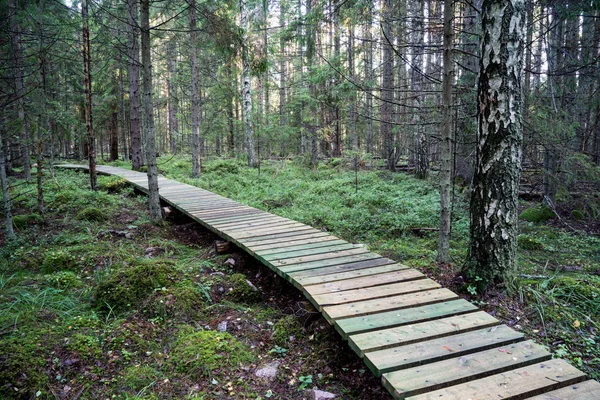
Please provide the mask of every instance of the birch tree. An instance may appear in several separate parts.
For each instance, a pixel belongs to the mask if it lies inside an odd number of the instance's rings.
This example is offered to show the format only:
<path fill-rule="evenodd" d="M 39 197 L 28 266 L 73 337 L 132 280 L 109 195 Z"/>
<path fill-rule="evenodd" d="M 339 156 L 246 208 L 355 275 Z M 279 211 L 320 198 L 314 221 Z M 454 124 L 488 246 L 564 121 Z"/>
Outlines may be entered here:
<path fill-rule="evenodd" d="M 140 170 L 143 164 L 142 155 L 140 117 L 140 105 L 141 103 L 139 89 L 139 78 L 140 74 L 139 65 L 139 33 L 138 12 L 139 14 L 138 0 L 127 0 L 128 10 L 128 34 L 129 40 L 128 53 L 129 63 L 128 67 L 129 83 L 130 119 L 130 144 L 132 167 L 135 170 Z"/>
<path fill-rule="evenodd" d="M 522 122 L 522 92 L 521 83 L 526 19 L 524 0 L 484 0 L 482 7 L 482 24 L 483 30 L 478 93 L 478 126 L 476 163 L 470 207 L 470 240 L 468 257 L 463 271 L 468 280 L 475 283 L 481 290 L 491 285 L 508 280 L 514 271 L 517 246 L 517 207 L 519 182 L 521 170 Z"/>
<path fill-rule="evenodd" d="M 242 42 L 242 98 L 244 133 L 245 144 L 247 148 L 248 160 L 248 165 L 252 167 L 256 166 L 256 161 L 254 145 L 254 130 L 252 104 L 251 73 L 250 67 L 248 33 L 248 9 L 246 0 L 240 0 L 240 22 L 243 33 Z"/>
<path fill-rule="evenodd" d="M 189 0 L 188 4 L 190 36 L 191 58 L 191 67 L 192 95 L 191 110 L 192 132 L 192 177 L 197 177 L 201 174 L 200 153 L 200 138 L 199 134 L 200 112 L 199 74 L 198 48 L 196 6 L 195 0 Z"/>

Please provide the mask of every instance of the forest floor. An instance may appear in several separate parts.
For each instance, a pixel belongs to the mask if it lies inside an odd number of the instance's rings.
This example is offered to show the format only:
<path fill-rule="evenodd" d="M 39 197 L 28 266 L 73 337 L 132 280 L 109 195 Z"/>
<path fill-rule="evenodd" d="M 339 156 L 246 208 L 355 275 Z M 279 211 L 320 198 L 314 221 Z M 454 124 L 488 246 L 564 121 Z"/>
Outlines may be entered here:
<path fill-rule="evenodd" d="M 46 209 L 43 215 L 35 214 L 34 182 L 25 184 L 13 176 L 18 241 L 8 243 L 0 236 L 0 398 L 62 398 L 309 399 L 313 388 L 323 389 L 345 399 L 380 399 L 391 398 L 339 336 L 293 287 L 240 251 L 220 257 L 211 250 L 215 236 L 181 215 L 159 228 L 148 223 L 144 200 L 116 178 L 99 177 L 100 189 L 96 194 L 86 190 L 87 174 L 57 170 L 57 178 L 45 180 Z M 288 161 L 264 164 L 260 174 L 235 160 L 213 160 L 205 163 L 201 178 L 190 179 L 190 159 L 164 157 L 158 166 L 167 177 L 199 186 L 237 200 L 328 231 L 352 242 L 368 244 L 369 249 L 421 270 L 535 340 L 596 378 L 600 378 L 600 347 L 595 343 L 600 327 L 600 239 L 596 219 L 575 219 L 566 207 L 560 217 L 539 223 L 522 222 L 520 229 L 519 274 L 508 290 L 480 294 L 454 279 L 464 257 L 469 232 L 466 195 L 456 189 L 451 265 L 438 266 L 435 261 L 439 207 L 434 183 L 378 170 L 351 172 L 339 160 L 312 171 Z M 277 370 L 273 378 L 257 377 L 267 365 Z M 523 211 L 536 205 L 522 204 Z"/>

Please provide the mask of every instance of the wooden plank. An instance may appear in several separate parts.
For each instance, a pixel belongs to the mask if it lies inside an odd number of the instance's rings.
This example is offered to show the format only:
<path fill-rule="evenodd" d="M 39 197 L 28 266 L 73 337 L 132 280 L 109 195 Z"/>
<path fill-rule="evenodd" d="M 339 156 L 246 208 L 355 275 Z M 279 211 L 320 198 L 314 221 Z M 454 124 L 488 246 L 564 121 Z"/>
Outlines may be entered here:
<path fill-rule="evenodd" d="M 339 280 L 332 282 L 323 283 L 306 287 L 306 292 L 313 296 L 321 294 L 340 292 L 348 290 L 363 288 L 392 283 L 420 279 L 426 277 L 422 273 L 414 269 L 402 269 L 389 272 L 377 274 L 378 275 L 362 276 L 343 280 Z"/>
<path fill-rule="evenodd" d="M 233 206 L 220 209 L 213 210 L 209 209 L 205 210 L 201 209 L 194 209 L 186 208 L 186 211 L 192 214 L 202 218 L 208 218 L 213 217 L 219 215 L 232 215 L 237 213 L 241 211 L 254 211 L 257 209 L 242 205 L 237 206 Z"/>
<path fill-rule="evenodd" d="M 429 364 L 384 374 L 382 380 L 384 387 L 390 391 L 395 399 L 400 399 L 459 384 L 517 368 L 546 361 L 552 357 L 543 347 L 529 341 L 512 344 Z"/>
<path fill-rule="evenodd" d="M 211 225 L 214 224 L 225 222 L 237 222 L 237 223 L 250 221 L 253 220 L 260 220 L 265 218 L 269 216 L 269 214 L 265 212 L 261 213 L 258 213 L 250 215 L 238 216 L 230 217 L 232 216 L 220 218 L 222 219 L 217 218 L 213 220 L 211 220 Z"/>
<path fill-rule="evenodd" d="M 354 350 L 362 357 L 368 352 L 426 340 L 427 339 L 433 339 L 453 334 L 492 326 L 500 324 L 500 321 L 483 311 L 456 316 L 447 317 L 430 321 L 396 327 L 383 329 L 376 331 L 351 335 L 348 339 L 350 347 Z"/>
<path fill-rule="evenodd" d="M 326 238 L 333 238 L 333 240 L 340 239 L 336 237 L 325 232 L 320 232 L 315 233 L 307 233 L 300 235 L 276 236 L 278 237 L 268 238 L 246 239 L 244 241 L 247 245 L 253 249 L 259 247 L 290 244 L 297 243 L 302 243 L 307 240 L 320 240 Z M 288 237 L 293 236 L 295 237 Z"/>
<path fill-rule="evenodd" d="M 430 279 L 420 279 L 412 281 L 395 283 L 373 287 L 356 289 L 335 293 L 328 293 L 311 296 L 309 298 L 319 305 L 319 309 L 325 306 L 350 303 L 360 301 L 418 292 L 440 288 L 441 286 L 436 282 Z"/>
<path fill-rule="evenodd" d="M 589 380 L 579 383 L 560 389 L 532 397 L 529 397 L 528 400 L 596 400 L 600 399 L 600 383 L 594 380 Z"/>
<path fill-rule="evenodd" d="M 369 253 L 368 249 L 364 247 L 355 248 L 348 250 L 334 251 L 324 254 L 311 255 L 291 258 L 280 260 L 276 260 L 272 261 L 272 265 L 283 266 L 290 266 L 298 264 L 305 264 L 311 262 L 319 262 L 322 260 L 326 260 L 330 259 L 343 257 L 348 256 L 361 255 L 359 254 Z"/>
<path fill-rule="evenodd" d="M 346 318 L 392 310 L 396 310 L 434 303 L 442 302 L 458 298 L 456 294 L 447 289 L 436 289 L 414 294 L 395 296 L 381 299 L 371 300 L 334 306 L 325 307 L 323 311 L 325 318 L 329 321 Z"/>
<path fill-rule="evenodd" d="M 290 265 L 277 265 L 281 271 L 287 274 L 291 272 L 303 271 L 337 265 L 347 264 L 360 261 L 364 261 L 372 259 L 380 258 L 382 257 L 377 254 L 366 251 L 362 252 L 362 253 L 338 257 L 319 260 L 296 264 Z"/>
<path fill-rule="evenodd" d="M 212 225 L 220 229 L 241 227 L 244 226 L 254 227 L 255 226 L 262 226 L 266 224 L 279 222 L 284 221 L 288 222 L 292 220 L 276 216 L 267 216 L 260 219 L 256 219 L 249 221 L 243 221 L 239 222 L 239 221 L 220 223 L 212 223 Z"/>
<path fill-rule="evenodd" d="M 273 245 L 252 246 L 252 250 L 265 256 L 266 255 L 288 251 L 292 251 L 309 249 L 330 246 L 340 244 L 349 243 L 345 241 L 332 236 L 325 236 L 311 239 L 307 239 L 295 241 L 290 241 L 286 243 L 280 243 Z"/>
<path fill-rule="evenodd" d="M 384 312 L 375 314 L 351 318 L 336 320 L 335 325 L 336 330 L 341 334 L 344 339 L 347 339 L 349 335 L 367 332 L 380 329 L 428 321 L 435 319 L 477 311 L 478 307 L 463 299 L 459 299 L 440 303 L 432 304 L 414 308 Z"/>
<path fill-rule="evenodd" d="M 271 237 L 276 234 L 287 233 L 298 233 L 310 231 L 311 232 L 318 232 L 313 228 L 306 225 L 297 226 L 275 227 L 270 230 L 266 230 L 258 232 L 252 230 L 246 231 L 239 231 L 231 234 L 230 236 L 240 241 L 244 239 L 253 238 L 255 239 L 259 237 Z"/>
<path fill-rule="evenodd" d="M 337 243 L 332 245 L 321 247 L 298 250 L 286 250 L 274 253 L 266 254 L 260 251 L 255 253 L 259 255 L 264 259 L 270 261 L 274 261 L 285 260 L 299 257 L 303 257 L 321 254 L 325 254 L 333 252 L 337 252 L 359 248 L 357 245 L 342 241 L 342 243 Z"/>
<path fill-rule="evenodd" d="M 305 272 L 291 273 L 290 276 L 293 276 L 294 281 L 303 286 L 315 285 L 327 282 L 331 282 L 358 277 L 373 275 L 394 271 L 410 269 L 406 266 L 395 262 L 384 257 L 364 262 L 356 263 L 357 264 L 361 264 L 372 263 L 366 267 L 346 270 L 339 272 L 337 269 L 328 273 L 319 273 L 327 269 L 311 270 L 315 272 L 312 274 Z M 334 269 L 339 267 L 330 267 Z"/>
<path fill-rule="evenodd" d="M 231 227 L 219 228 L 225 231 L 232 234 L 240 232 L 251 232 L 255 233 L 259 235 L 267 232 L 267 233 L 276 229 L 284 228 L 289 227 L 307 227 L 312 228 L 307 225 L 303 224 L 293 221 L 285 221 L 281 222 L 276 222 L 262 226 L 254 227 L 253 226 L 247 227 L 242 226 L 238 227 Z"/>
<path fill-rule="evenodd" d="M 499 325 L 491 327 L 444 337 L 391 348 L 383 350 L 365 353 L 364 361 L 371 370 L 376 370 L 384 373 L 447 359 L 513 343 L 523 340 L 524 335 L 504 325 Z"/>
<path fill-rule="evenodd" d="M 218 220 L 225 217 L 233 219 L 237 217 L 255 215 L 268 215 L 264 212 L 256 209 L 247 209 L 229 213 L 216 215 L 206 216 L 202 216 L 199 212 L 197 216 L 196 213 L 190 213 L 188 214 L 196 216 L 199 218 L 208 223 L 210 223 L 213 221 Z"/>
<path fill-rule="evenodd" d="M 426 400 L 441 399 L 445 400 L 514 399 L 520 399 L 547 391 L 578 383 L 585 379 L 585 374 L 563 360 L 556 359 L 512 370 L 469 382 L 419 395 L 409 397 L 406 399 L 419 400 Z"/>

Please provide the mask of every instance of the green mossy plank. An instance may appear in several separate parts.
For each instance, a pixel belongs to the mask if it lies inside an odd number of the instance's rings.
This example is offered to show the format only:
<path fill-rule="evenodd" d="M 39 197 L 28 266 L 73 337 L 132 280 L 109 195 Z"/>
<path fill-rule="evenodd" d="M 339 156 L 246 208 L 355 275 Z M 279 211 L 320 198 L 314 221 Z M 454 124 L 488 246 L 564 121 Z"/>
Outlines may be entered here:
<path fill-rule="evenodd" d="M 395 399 L 404 399 L 408 397 L 459 384 L 517 368 L 549 360 L 552 355 L 542 347 L 529 340 L 466 355 L 390 373 L 384 374 L 382 381 L 384 386 L 392 394 Z"/>
<path fill-rule="evenodd" d="M 360 267 L 366 265 L 361 268 L 350 268 L 342 270 L 337 267 L 324 268 L 319 270 L 314 270 L 313 274 L 305 272 L 292 273 L 289 275 L 293 277 L 294 282 L 303 286 L 315 285 L 324 283 L 338 281 L 353 278 L 379 274 L 394 271 L 410 269 L 407 266 L 395 263 L 394 261 L 382 257 L 365 262 L 355 263 Z M 325 272 L 328 268 L 330 272 Z"/>
<path fill-rule="evenodd" d="M 409 309 L 391 311 L 358 317 L 336 320 L 335 325 L 336 330 L 346 339 L 350 335 L 386 328 L 427 321 L 444 317 L 463 314 L 476 311 L 479 309 L 469 302 L 463 299 L 450 301 L 422 306 Z"/>
<path fill-rule="evenodd" d="M 277 253 L 282 253 L 290 251 L 296 251 L 330 246 L 349 243 L 343 240 L 331 236 L 318 237 L 320 238 L 309 239 L 291 242 L 259 246 L 253 246 L 253 251 L 258 252 L 264 256 Z"/>
<path fill-rule="evenodd" d="M 585 379 L 585 374 L 563 360 L 555 359 L 508 371 L 473 381 L 407 398 L 413 400 L 440 400 L 493 399 L 520 399 L 581 382 Z"/>
<path fill-rule="evenodd" d="M 350 279 L 341 280 L 309 286 L 305 288 L 306 292 L 313 296 L 322 294 L 333 293 L 356 289 L 365 288 L 399 282 L 408 281 L 425 278 L 425 275 L 414 269 L 407 269 L 409 268 L 395 271 L 366 276 L 355 277 Z"/>
<path fill-rule="evenodd" d="M 472 313 L 456 316 L 447 317 L 435 320 L 374 331 L 349 336 L 349 345 L 353 349 L 362 357 L 365 353 L 369 352 L 411 343 L 450 335 L 456 333 L 464 332 L 492 326 L 500 324 L 500 321 L 483 311 L 479 311 Z"/>
<path fill-rule="evenodd" d="M 532 397 L 530 397 L 526 400 L 596 400 L 600 399 L 600 383 L 594 380 L 589 380 L 579 383 L 560 389 Z"/>
<path fill-rule="evenodd" d="M 285 260 L 299 257 L 312 256 L 312 255 L 325 254 L 333 252 L 338 252 L 346 250 L 356 249 L 358 245 L 351 244 L 347 242 L 344 242 L 328 246 L 299 250 L 286 251 L 274 253 L 266 254 L 262 252 L 256 252 L 259 254 L 266 260 L 271 261 Z"/>
<path fill-rule="evenodd" d="M 382 257 L 377 254 L 369 252 L 366 250 L 361 253 L 318 260 L 290 265 L 276 265 L 283 272 L 287 274 L 294 272 L 305 271 L 337 265 L 349 264 L 360 261 L 365 261 Z"/>
<path fill-rule="evenodd" d="M 447 289 L 436 289 L 407 295 L 402 295 L 384 298 L 334 306 L 324 307 L 323 312 L 326 319 L 331 322 L 338 319 L 370 314 L 386 311 L 414 307 L 427 304 L 442 302 L 458 298 L 456 294 Z"/>
<path fill-rule="evenodd" d="M 418 292 L 440 288 L 441 286 L 436 282 L 430 279 L 420 279 L 412 281 L 395 283 L 367 288 L 356 289 L 335 293 L 328 293 L 311 296 L 310 297 L 319 305 L 320 309 L 325 306 L 343 304 L 366 300 L 393 296 L 398 295 Z"/>
<path fill-rule="evenodd" d="M 366 353 L 364 360 L 371 371 L 377 371 L 384 373 L 451 358 L 513 343 L 523 340 L 524 335 L 504 325 L 500 325 L 430 340 L 418 342 L 412 344 L 399 346 L 383 350 Z"/>

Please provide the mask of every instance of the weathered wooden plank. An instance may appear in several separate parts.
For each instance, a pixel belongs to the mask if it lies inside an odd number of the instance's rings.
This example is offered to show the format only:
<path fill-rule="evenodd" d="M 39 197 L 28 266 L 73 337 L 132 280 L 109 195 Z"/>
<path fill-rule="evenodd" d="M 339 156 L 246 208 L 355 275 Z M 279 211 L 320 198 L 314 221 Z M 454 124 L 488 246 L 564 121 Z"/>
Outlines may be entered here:
<path fill-rule="evenodd" d="M 309 298 L 319 305 L 319 309 L 325 306 L 350 303 L 360 301 L 418 292 L 440 288 L 441 286 L 436 282 L 430 279 L 420 279 L 414 281 L 394 283 L 366 288 L 356 289 L 335 293 L 328 293 L 316 295 L 309 295 Z"/>
<path fill-rule="evenodd" d="M 283 272 L 287 274 L 292 272 L 303 271 L 337 265 L 347 264 L 360 261 L 364 261 L 372 259 L 380 258 L 382 257 L 374 253 L 366 252 L 362 252 L 362 253 L 332 258 L 325 259 L 290 265 L 276 265 Z"/>
<path fill-rule="evenodd" d="M 328 254 L 342 252 L 347 250 L 362 249 L 365 248 L 346 242 L 341 243 L 328 246 L 301 250 L 283 251 L 266 255 L 262 252 L 255 252 L 266 260 L 273 262 L 278 262 L 281 260 L 285 261 L 291 259 L 301 258 L 311 256 Z"/>
<path fill-rule="evenodd" d="M 259 211 L 251 207 L 242 205 L 237 205 L 235 206 L 227 207 L 220 209 L 212 210 L 208 210 L 196 209 L 197 210 L 186 209 L 189 213 L 202 218 L 208 218 L 220 215 L 233 215 L 239 212 L 244 211 Z"/>
<path fill-rule="evenodd" d="M 324 254 L 311 255 L 271 261 L 273 265 L 282 266 L 289 266 L 299 264 L 304 264 L 315 261 L 318 262 L 322 260 L 326 260 L 334 258 L 357 255 L 367 253 L 369 252 L 367 248 L 362 247 L 358 248 L 354 248 L 349 250 L 334 251 Z"/>
<path fill-rule="evenodd" d="M 276 216 L 266 216 L 265 218 L 248 221 L 239 221 L 220 223 L 212 223 L 212 225 L 221 229 L 231 228 L 235 228 L 245 226 L 251 227 L 260 226 L 271 223 L 284 222 L 288 222 L 293 221 L 288 219 Z"/>
<path fill-rule="evenodd" d="M 407 281 L 424 278 L 425 275 L 414 269 L 402 269 L 389 272 L 382 273 L 374 275 L 354 277 L 349 279 L 323 283 L 306 287 L 306 292 L 313 296 L 322 294 L 340 292 L 348 290 L 363 288 L 381 285 L 398 282 Z"/>
<path fill-rule="evenodd" d="M 265 218 L 270 215 L 266 212 L 260 213 L 254 213 L 250 215 L 236 216 L 231 217 L 231 216 L 220 218 L 210 219 L 211 226 L 213 224 L 224 222 L 244 222 L 252 220 L 260 220 Z"/>
<path fill-rule="evenodd" d="M 537 345 L 531 341 L 525 341 L 483 351 L 425 365 L 388 373 L 383 375 L 383 384 L 392 394 L 395 399 L 404 399 L 408 396 L 412 396 L 474 380 L 513 369 L 549 360 L 552 355 L 541 346 Z"/>
<path fill-rule="evenodd" d="M 383 329 L 376 331 L 358 334 L 350 335 L 348 339 L 350 347 L 354 350 L 362 357 L 367 352 L 383 349 L 416 342 L 450 335 L 454 333 L 464 332 L 492 326 L 500 324 L 500 321 L 483 311 L 456 316 L 448 317 L 430 321 L 390 328 Z"/>
<path fill-rule="evenodd" d="M 419 395 L 409 397 L 406 399 L 419 400 L 457 400 L 512 399 L 523 398 L 577 383 L 585 380 L 585 374 L 563 360 L 556 359 L 508 371 L 473 381 Z"/>
<path fill-rule="evenodd" d="M 345 265 L 318 269 L 320 270 L 302 271 L 288 274 L 293 278 L 293 281 L 303 286 L 306 286 L 358 277 L 378 274 L 392 271 L 409 269 L 409 267 L 396 263 L 392 260 L 383 257 L 363 262 L 349 264 L 355 268 L 340 269 L 340 267 L 345 267 L 349 265 Z"/>
<path fill-rule="evenodd" d="M 579 383 L 560 389 L 528 398 L 528 400 L 596 400 L 600 399 L 600 383 L 594 380 L 588 380 L 583 382 Z"/>
<path fill-rule="evenodd" d="M 333 240 L 338 240 L 338 238 L 325 232 L 319 232 L 315 233 L 307 233 L 299 235 L 277 236 L 279 237 L 269 238 L 245 239 L 244 242 L 248 247 L 260 249 L 260 247 L 275 247 L 275 245 L 283 246 L 290 244 L 304 243 L 304 241 L 325 240 L 329 238 Z M 293 236 L 295 237 L 288 237 Z"/>
<path fill-rule="evenodd" d="M 233 233 L 230 235 L 237 240 L 241 240 L 251 238 L 266 237 L 270 237 L 276 234 L 287 233 L 314 232 L 319 232 L 310 226 L 304 225 L 297 226 L 293 225 L 295 226 L 275 227 L 270 230 L 266 230 L 259 232 L 251 230 L 247 231 L 240 231 Z"/>
<path fill-rule="evenodd" d="M 321 237 L 296 241 L 290 241 L 286 243 L 283 243 L 259 246 L 252 246 L 252 250 L 257 253 L 259 253 L 264 256 L 277 253 L 281 253 L 290 251 L 294 251 L 325 247 L 341 244 L 346 244 L 346 241 L 330 236 Z"/>
<path fill-rule="evenodd" d="M 432 304 L 414 308 L 383 312 L 364 316 L 335 320 L 335 329 L 341 334 L 344 339 L 347 339 L 349 335 L 367 332 L 380 329 L 428 321 L 435 319 L 477 311 L 479 309 L 469 302 L 463 299 L 459 299 L 440 303 Z"/>
<path fill-rule="evenodd" d="M 268 215 L 264 212 L 256 209 L 251 209 L 241 210 L 237 211 L 223 214 L 207 216 L 205 215 L 201 215 L 201 213 L 188 213 L 191 215 L 196 216 L 206 222 L 210 223 L 215 220 L 223 218 L 234 218 L 243 216 L 256 215 Z"/>
<path fill-rule="evenodd" d="M 513 343 L 523 340 L 524 335 L 504 325 L 499 325 L 491 327 L 444 337 L 391 348 L 383 350 L 365 353 L 364 361 L 371 370 L 376 370 L 384 373 L 451 358 Z"/>
<path fill-rule="evenodd" d="M 299 227 L 308 227 L 312 229 L 312 227 L 293 221 L 283 221 L 281 222 L 276 222 L 262 226 L 254 227 L 244 227 L 244 226 L 229 228 L 231 227 L 221 228 L 224 231 L 234 234 L 241 232 L 250 232 L 255 233 L 257 236 L 266 232 L 268 233 L 276 229 L 284 228 Z"/>
<path fill-rule="evenodd" d="M 382 312 L 384 311 L 395 310 L 433 303 L 442 302 L 458 298 L 456 294 L 446 289 L 435 289 L 408 295 L 402 295 L 384 298 L 334 306 L 324 307 L 323 312 L 325 317 L 328 321 Z"/>

